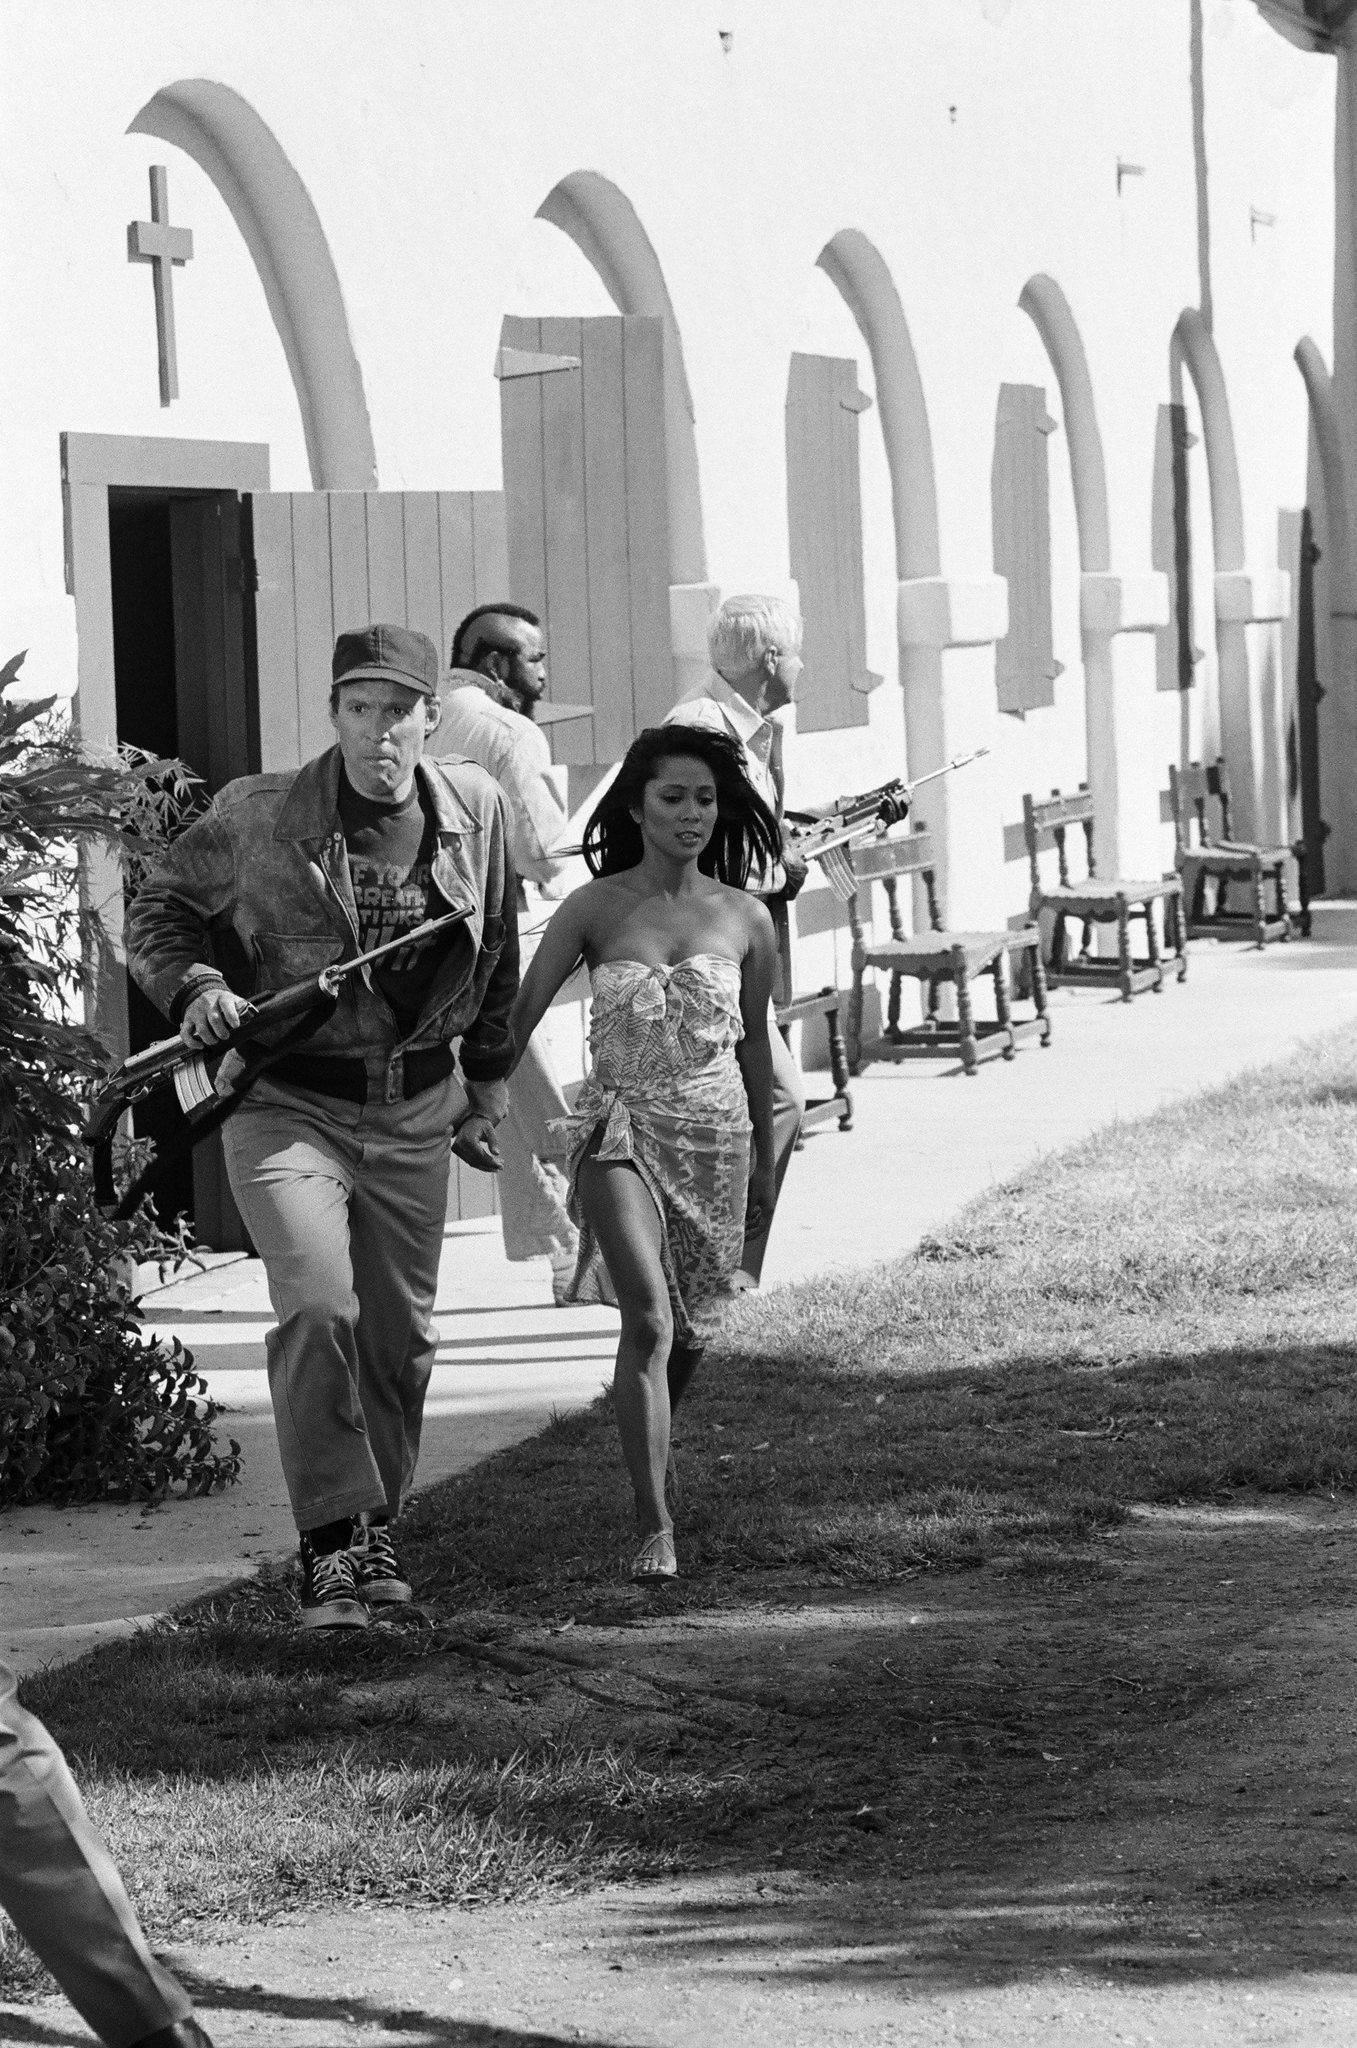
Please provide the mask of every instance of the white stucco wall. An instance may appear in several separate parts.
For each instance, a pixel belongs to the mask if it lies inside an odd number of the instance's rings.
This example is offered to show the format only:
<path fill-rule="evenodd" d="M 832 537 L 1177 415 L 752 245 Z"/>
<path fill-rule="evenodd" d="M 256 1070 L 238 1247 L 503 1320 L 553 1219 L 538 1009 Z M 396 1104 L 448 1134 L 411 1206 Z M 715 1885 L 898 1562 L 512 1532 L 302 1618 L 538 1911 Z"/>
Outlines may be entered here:
<path fill-rule="evenodd" d="M 918 360 L 932 441 L 942 577 L 976 580 L 992 573 L 989 482 L 997 388 L 1003 380 L 1042 381 L 1062 429 L 1051 446 L 1057 706 L 1019 724 L 996 713 L 990 647 L 913 657 L 915 771 L 960 748 L 987 743 L 993 756 L 929 802 L 949 856 L 948 913 L 955 923 L 1003 922 L 1026 898 L 1022 866 L 1004 864 L 1002 829 L 1021 816 L 1021 792 L 1080 780 L 1087 771 L 1077 538 L 1060 392 L 1039 338 L 1016 304 L 1029 278 L 1049 275 L 1066 296 L 1087 356 L 1105 460 L 1113 574 L 1148 570 L 1155 416 L 1170 395 L 1170 338 L 1180 312 L 1202 304 L 1187 0 L 857 0 L 701 0 L 644 9 L 626 0 L 238 0 L 0 1 L 8 95 L 4 244 L 9 425 L 0 507 L 0 632 L 5 648 L 29 643 L 32 684 L 74 687 L 73 611 L 64 589 L 58 434 L 63 430 L 268 441 L 275 486 L 306 487 L 306 448 L 286 362 L 244 244 L 209 180 L 179 149 L 125 131 L 142 106 L 176 79 L 214 79 L 243 96 L 275 135 L 313 200 L 343 292 L 383 488 L 493 488 L 500 480 L 498 392 L 490 372 L 505 312 L 602 312 L 610 302 L 577 249 L 534 215 L 560 178 L 586 168 L 626 194 L 655 250 L 677 318 L 695 413 L 708 579 L 725 588 L 784 583 L 788 574 L 783 406 L 793 349 L 856 355 L 863 390 L 876 389 L 866 345 L 815 258 L 841 229 L 866 234 L 890 269 Z M 1308 415 L 1292 351 L 1307 332 L 1331 361 L 1334 65 L 1283 45 L 1245 0 L 1202 0 L 1211 300 L 1238 456 L 1248 568 L 1276 568 L 1277 508 L 1305 502 Z M 862 421 L 869 662 L 886 677 L 864 730 L 790 745 L 792 793 L 828 795 L 906 767 L 907 740 L 895 623 L 896 537 L 878 407 Z M 1180 707 L 1155 695 L 1152 644 L 1143 633 L 1114 640 L 1107 687 L 1117 710 L 1120 858 L 1141 872 L 1168 864 L 1157 804 Z M 172 217 L 195 231 L 195 260 L 175 278 L 182 398 L 167 411 L 158 402 L 150 274 L 126 259 L 126 222 L 146 216 L 148 164 L 168 164 Z M 1274 752 L 1278 626 L 1246 628 L 1255 731 Z M 828 979 L 832 940 L 808 941 L 806 980 Z M 1276 760 L 1258 764 L 1259 801 L 1277 810 Z"/>

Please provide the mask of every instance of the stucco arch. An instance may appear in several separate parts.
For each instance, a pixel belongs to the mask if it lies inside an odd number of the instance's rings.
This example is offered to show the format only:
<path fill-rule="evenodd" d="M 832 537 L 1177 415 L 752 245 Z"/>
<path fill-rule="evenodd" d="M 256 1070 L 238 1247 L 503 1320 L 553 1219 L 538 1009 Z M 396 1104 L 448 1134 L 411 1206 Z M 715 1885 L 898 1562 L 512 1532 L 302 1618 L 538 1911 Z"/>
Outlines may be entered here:
<path fill-rule="evenodd" d="M 661 317 L 665 330 L 665 399 L 671 582 L 677 584 L 703 583 L 707 575 L 694 409 L 687 377 L 681 336 L 658 256 L 629 198 L 600 172 L 577 171 L 560 180 L 537 209 L 537 216 L 569 236 L 594 268 L 620 312 Z"/>
<path fill-rule="evenodd" d="M 1084 573 L 1108 573 L 1111 569 L 1110 527 L 1105 462 L 1090 373 L 1083 341 L 1064 293 L 1052 277 L 1040 273 L 1029 280 L 1019 297 L 1019 308 L 1033 321 L 1055 372 L 1060 392 L 1073 489 L 1081 569 Z"/>
<path fill-rule="evenodd" d="M 938 515 L 933 448 L 921 378 L 899 294 L 883 257 L 866 235 L 852 228 L 837 233 L 822 249 L 816 261 L 842 296 L 867 344 L 872 363 L 880 421 L 891 479 L 898 576 L 903 580 L 941 575 Z"/>
<path fill-rule="evenodd" d="M 1200 312 L 1185 309 L 1174 328 L 1171 346 L 1171 374 L 1176 384 L 1180 368 L 1185 366 L 1195 390 L 1201 415 L 1211 501 L 1214 565 L 1217 572 L 1239 571 L 1245 566 L 1245 539 L 1241 488 L 1235 441 L 1223 371 L 1215 342 Z"/>
<path fill-rule="evenodd" d="M 313 485 L 318 489 L 372 489 L 377 483 L 375 452 L 361 371 L 354 350 L 338 275 L 316 209 L 301 179 L 268 126 L 242 97 L 223 84 L 190 78 L 162 88 L 136 115 L 127 132 L 158 137 L 190 155 L 215 185 L 232 214 L 252 256 L 285 353 L 300 407 Z"/>

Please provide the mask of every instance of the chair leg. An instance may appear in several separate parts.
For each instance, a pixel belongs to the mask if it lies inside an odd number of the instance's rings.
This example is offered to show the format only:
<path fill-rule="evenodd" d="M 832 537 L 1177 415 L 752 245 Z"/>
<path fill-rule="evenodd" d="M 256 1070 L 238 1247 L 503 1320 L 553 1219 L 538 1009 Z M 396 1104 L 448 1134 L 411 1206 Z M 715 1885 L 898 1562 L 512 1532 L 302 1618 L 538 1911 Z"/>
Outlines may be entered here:
<path fill-rule="evenodd" d="M 1051 1025 L 1047 1007 L 1047 981 L 1041 955 L 1039 936 L 1035 944 L 1025 950 L 1029 966 L 1032 999 L 1037 1018 L 1041 1021 L 1042 1027 L 1040 1042 L 1043 1047 L 1048 1047 L 1051 1041 Z"/>
<path fill-rule="evenodd" d="M 1162 991 L 1164 977 L 1161 950 L 1155 916 L 1155 904 L 1151 901 L 1144 905 L 1146 930 L 1147 956 L 1150 966 L 1156 970 L 1156 976 L 1153 986 L 1155 994 Z"/>
<path fill-rule="evenodd" d="M 1012 1026 L 1012 1013 L 1009 982 L 1009 956 L 1006 951 L 1001 951 L 994 961 L 992 971 L 997 1019 L 1000 1026 L 1007 1034 L 1007 1042 L 1002 1055 L 1005 1060 L 1011 1060 L 1015 1057 L 1016 1043 Z"/>
<path fill-rule="evenodd" d="M 1308 939 L 1311 934 L 1311 923 L 1308 866 L 1308 850 L 1304 841 L 1299 841 L 1292 850 L 1296 861 L 1299 903 L 1300 909 L 1299 924 L 1301 936 Z"/>
<path fill-rule="evenodd" d="M 974 1018 L 968 972 L 963 951 L 958 948 L 954 953 L 954 978 L 956 987 L 959 1028 L 959 1048 L 964 1068 L 968 1076 L 974 1076 L 978 1065 Z"/>
<path fill-rule="evenodd" d="M 893 1042 L 898 1042 L 900 1037 L 901 986 L 902 978 L 898 973 L 892 973 L 889 986 L 887 1024 L 885 1036 Z"/>
<path fill-rule="evenodd" d="M 1255 928 L 1255 943 L 1259 950 L 1265 949 L 1266 941 L 1267 909 L 1264 866 L 1260 859 L 1255 858 L 1252 865 L 1251 882 Z"/>
<path fill-rule="evenodd" d="M 1054 920 L 1051 947 L 1051 970 L 1054 977 L 1059 978 L 1064 971 L 1066 939 L 1064 912 L 1056 912 Z"/>
<path fill-rule="evenodd" d="M 842 1131 L 851 1130 L 853 1118 L 853 1104 L 849 1084 L 849 1072 L 847 1054 L 840 1018 L 839 1008 L 837 1003 L 826 1015 L 830 1068 L 835 1094 L 844 1105 L 837 1127 Z"/>
<path fill-rule="evenodd" d="M 1117 902 L 1118 979 L 1123 1001 L 1130 1002 L 1134 994 L 1133 984 L 1130 930 L 1130 909 L 1125 897 L 1118 895 Z"/>
<path fill-rule="evenodd" d="M 864 999 L 863 994 L 863 971 L 859 968 L 854 968 L 849 998 L 846 1041 L 846 1054 L 849 1073 L 853 1076 L 860 1074 L 862 1061 L 862 1049 L 861 1036 Z"/>

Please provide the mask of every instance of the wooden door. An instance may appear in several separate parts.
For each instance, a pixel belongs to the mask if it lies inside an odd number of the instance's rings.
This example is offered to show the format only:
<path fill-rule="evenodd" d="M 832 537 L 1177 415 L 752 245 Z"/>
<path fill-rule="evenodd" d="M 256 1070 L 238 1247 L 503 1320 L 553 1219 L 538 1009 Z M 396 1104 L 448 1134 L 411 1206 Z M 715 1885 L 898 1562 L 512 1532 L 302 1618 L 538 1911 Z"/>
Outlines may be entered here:
<path fill-rule="evenodd" d="M 792 354 L 785 413 L 790 568 L 798 586 L 804 631 L 805 693 L 796 706 L 797 733 L 858 727 L 869 721 L 867 694 L 883 680 L 867 670 L 862 521 L 858 437 L 860 415 L 872 402 L 858 387 L 857 363 L 851 359 Z"/>
<path fill-rule="evenodd" d="M 579 768 L 617 762 L 639 730 L 660 722 L 674 701 L 669 605 L 669 545 L 663 373 L 663 321 L 658 317 L 629 315 L 582 319 L 504 319 L 500 371 L 502 442 L 511 596 L 543 618 L 548 638 L 549 702 L 592 706 L 593 715 L 552 728 L 555 757 Z"/>
<path fill-rule="evenodd" d="M 1325 893 L 1324 844 L 1330 829 L 1322 818 L 1318 706 L 1325 693 L 1319 679 L 1315 625 L 1315 567 L 1322 554 L 1315 540 L 1312 514 L 1308 508 L 1301 513 L 1297 568 L 1295 715 L 1297 770 L 1309 893 L 1313 896 Z"/>
<path fill-rule="evenodd" d="M 992 470 L 992 523 L 995 572 L 1008 580 L 1009 631 L 996 647 L 996 676 L 999 710 L 1018 716 L 1054 705 L 1054 685 L 1062 667 L 1054 658 L 1053 639 L 1048 439 L 1056 424 L 1046 412 L 1046 396 L 1043 387 L 1004 384 L 1000 389 Z"/>
<path fill-rule="evenodd" d="M 326 750 L 335 741 L 328 711 L 332 652 L 338 633 L 376 621 L 408 625 L 429 634 L 445 663 L 455 627 L 471 608 L 510 595 L 503 495 L 489 492 L 324 492 L 252 494 L 253 593 L 249 621 L 258 686 L 260 753 L 264 769 L 292 768 Z M 448 1213 L 453 1220 L 493 1214 L 497 1209 L 494 1176 L 479 1174 L 454 1159 Z"/>
<path fill-rule="evenodd" d="M 204 802 L 233 779 L 257 771 L 259 765 L 257 709 L 246 668 L 242 594 L 244 587 L 242 503 L 235 491 L 171 499 L 168 506 L 172 587 L 177 753 L 202 780 Z M 217 1250 L 253 1249 L 229 1188 L 219 1134 L 214 1133 L 195 1147 L 191 1155 L 194 1231 L 198 1242 Z M 162 1112 L 172 1127 L 182 1121 L 176 1103 Z M 217 962 L 229 975 L 239 963 L 221 957 Z"/>
<path fill-rule="evenodd" d="M 476 605 L 510 596 L 503 495 L 490 492 L 254 493 L 249 501 L 253 532 L 253 658 L 258 680 L 261 762 L 265 770 L 300 765 L 334 743 L 328 708 L 333 646 L 340 632 L 378 620 L 411 626 L 430 635 L 445 662 L 458 621 Z"/>
<path fill-rule="evenodd" d="M 1167 575 L 1170 611 L 1168 624 L 1156 632 L 1156 678 L 1159 691 L 1188 690 L 1195 684 L 1203 653 L 1195 644 L 1188 454 L 1196 439 L 1189 431 L 1186 407 L 1175 403 L 1161 406 L 1158 411 L 1152 493 L 1151 566 Z"/>

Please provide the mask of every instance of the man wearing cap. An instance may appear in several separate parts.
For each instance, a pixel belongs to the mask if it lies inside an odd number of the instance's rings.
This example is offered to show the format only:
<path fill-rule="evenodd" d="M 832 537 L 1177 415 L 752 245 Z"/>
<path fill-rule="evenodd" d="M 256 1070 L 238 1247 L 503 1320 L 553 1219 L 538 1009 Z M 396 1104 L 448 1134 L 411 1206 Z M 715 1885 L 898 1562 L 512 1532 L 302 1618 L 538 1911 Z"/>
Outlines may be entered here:
<path fill-rule="evenodd" d="M 495 1171 L 512 1043 L 507 1022 L 518 980 L 516 898 L 504 794 L 474 763 L 425 759 L 426 739 L 439 723 L 438 651 L 423 633 L 378 623 L 340 635 L 333 654 L 330 714 L 338 744 L 298 770 L 244 778 L 226 786 L 144 881 L 127 917 L 128 966 L 138 983 L 195 1047 L 225 1038 L 243 1019 L 242 995 L 289 986 L 450 912 L 455 923 L 342 983 L 337 1005 L 304 1044 L 268 1067 L 222 1129 L 228 1177 L 244 1222 L 265 1264 L 277 1326 L 267 1338 L 269 1377 L 283 1467 L 301 1543 L 303 1627 L 366 1626 L 370 1607 L 411 1598 L 390 1529 L 413 1482 L 435 1339 L 430 1326 L 444 1228 L 450 1146 L 479 1169 Z M 243 956 L 249 986 L 231 985 L 221 967 Z M 454 1041 L 459 1040 L 463 1088 L 454 1079 Z"/>

